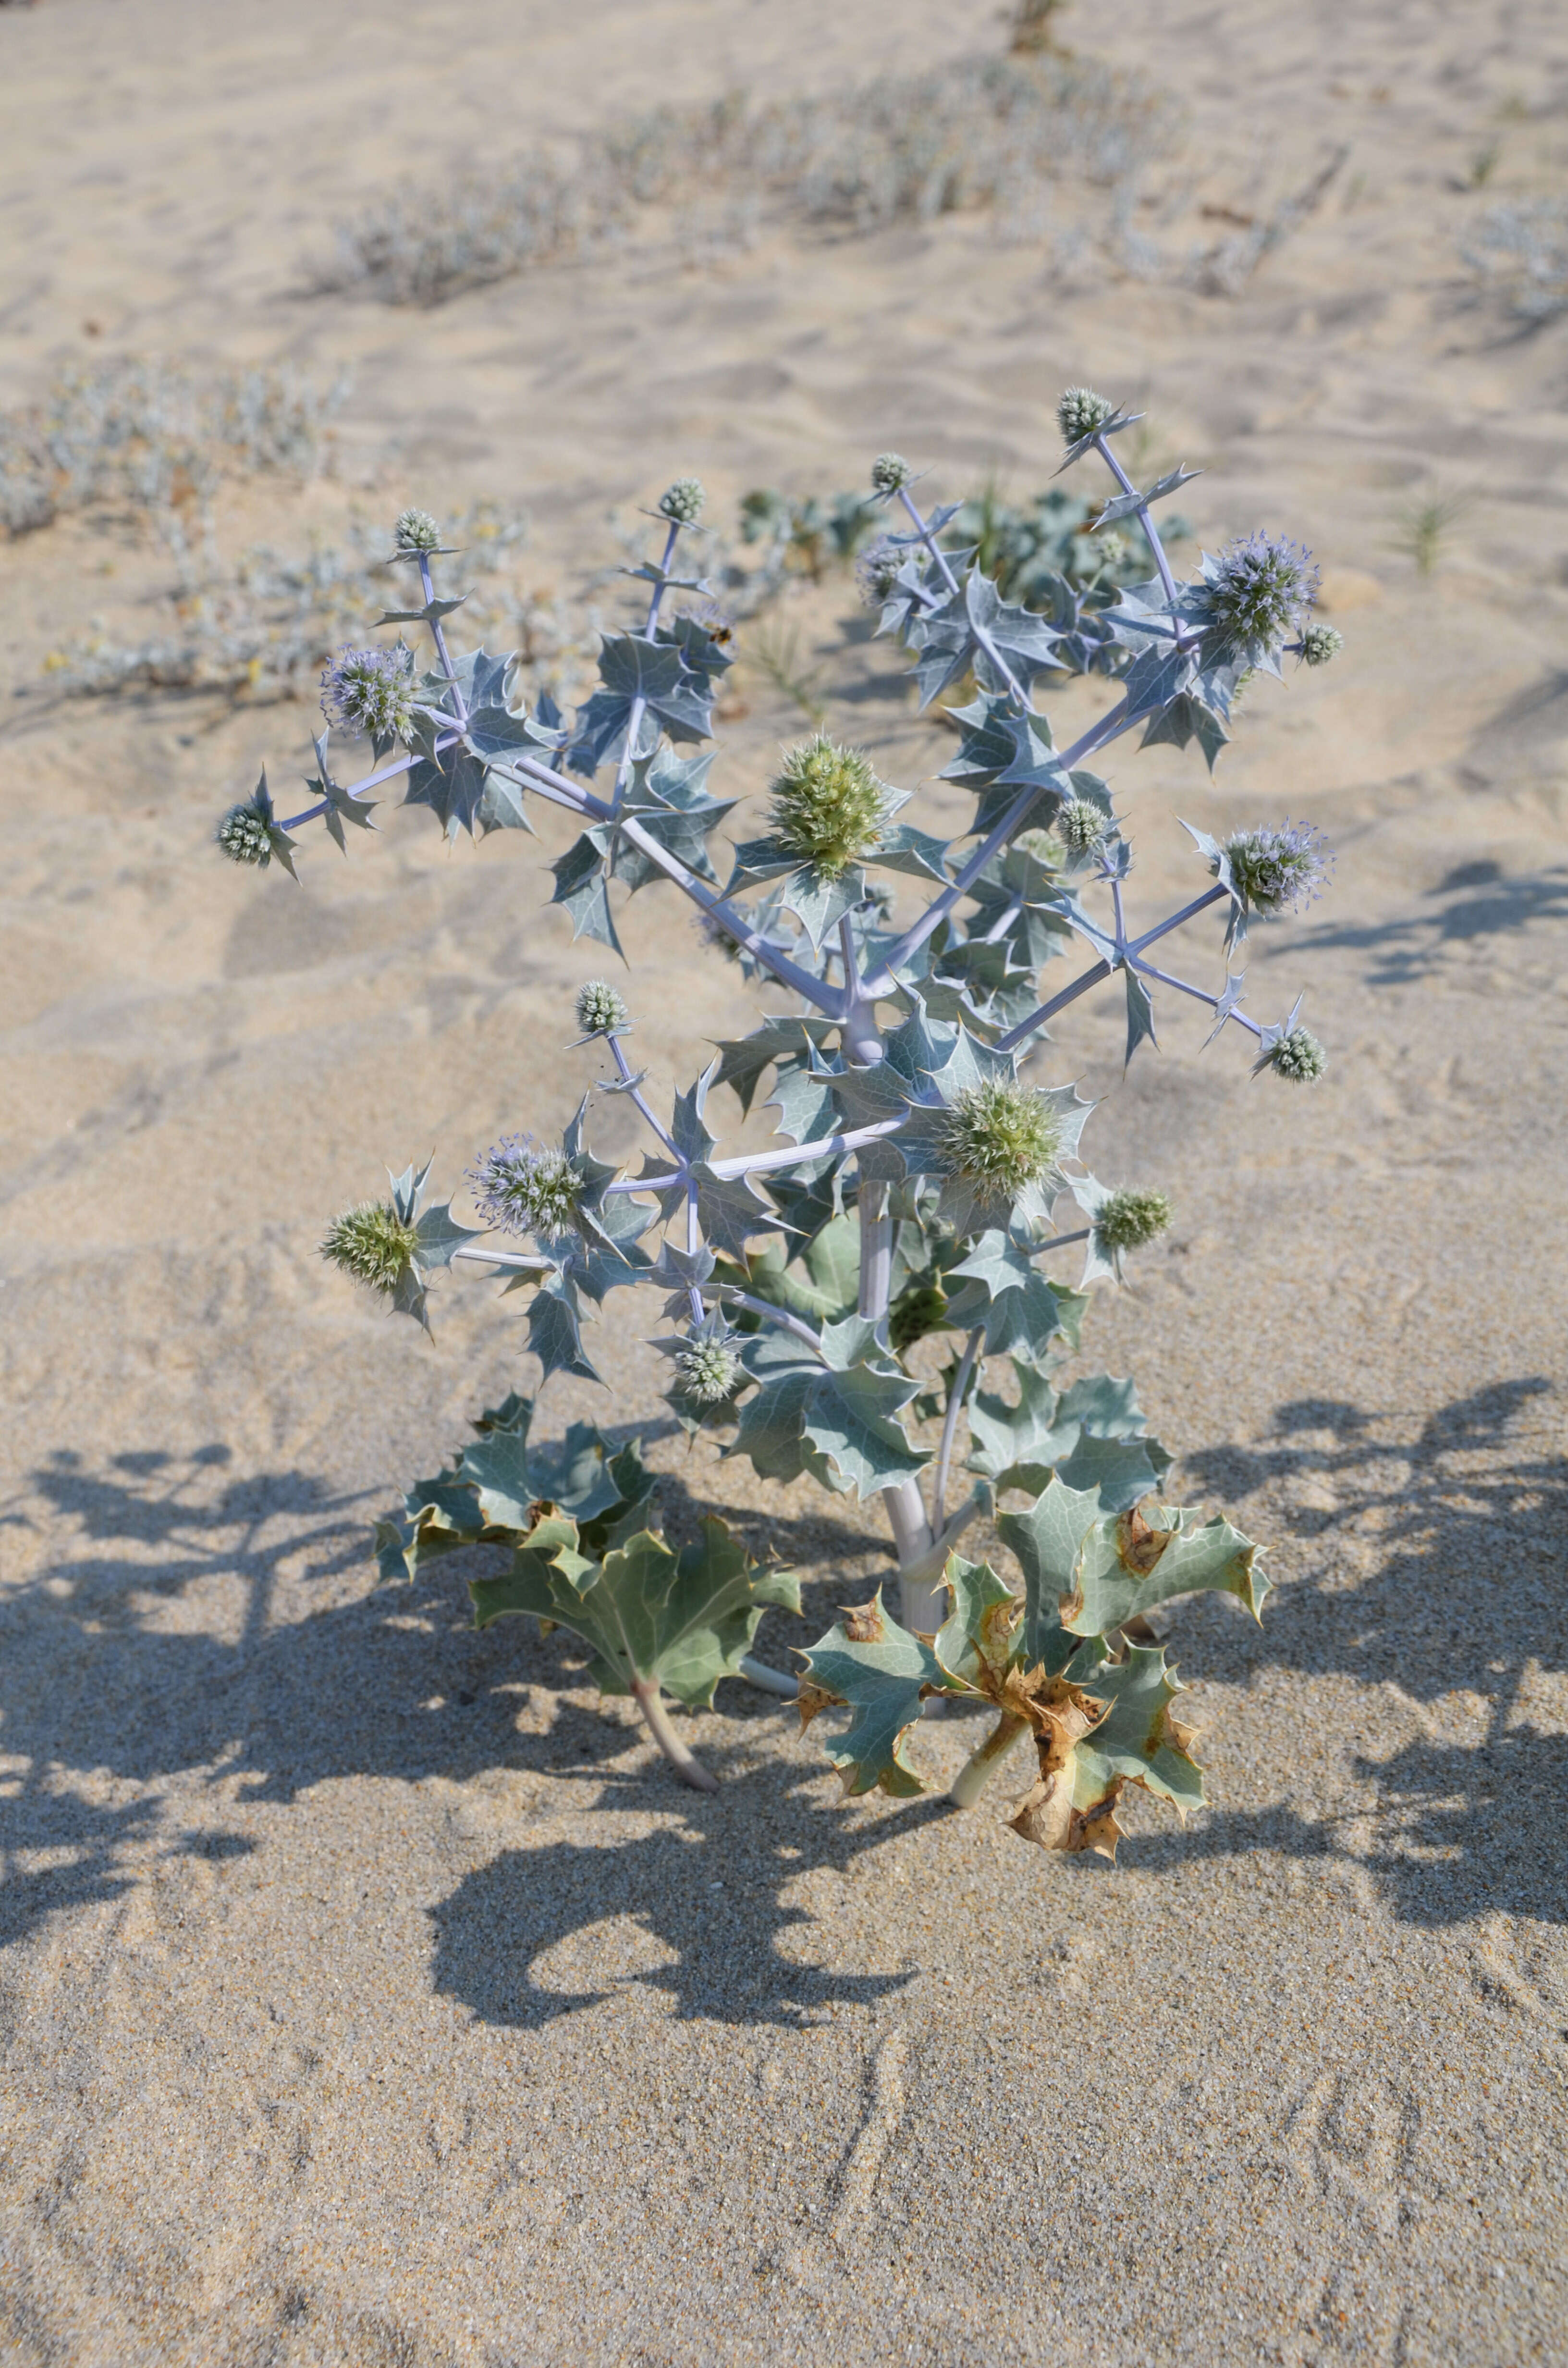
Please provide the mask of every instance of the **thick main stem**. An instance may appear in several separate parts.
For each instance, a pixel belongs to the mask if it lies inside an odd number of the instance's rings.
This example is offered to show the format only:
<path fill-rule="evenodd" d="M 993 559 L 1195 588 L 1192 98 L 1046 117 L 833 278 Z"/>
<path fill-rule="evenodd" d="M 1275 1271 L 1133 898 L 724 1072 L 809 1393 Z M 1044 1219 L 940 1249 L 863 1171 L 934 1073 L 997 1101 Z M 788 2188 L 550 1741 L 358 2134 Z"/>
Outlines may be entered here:
<path fill-rule="evenodd" d="M 955 1807 L 967 1810 L 974 1805 L 999 1762 L 1027 1730 L 1028 1721 L 1013 1712 L 1003 1712 L 995 1728 L 971 1756 L 952 1785 L 949 1797 Z"/>
<path fill-rule="evenodd" d="M 869 1321 L 881 1324 L 889 1314 L 893 1224 L 888 1210 L 889 1188 L 886 1181 L 862 1178 L 859 1186 L 860 1274 L 858 1313 Z M 932 1539 L 920 1490 L 912 1478 L 881 1491 L 901 1571 L 918 1562 L 929 1550 Z M 901 1585 L 901 1616 L 903 1626 L 931 1634 L 941 1622 L 936 1608 L 942 1592 L 938 1585 Z"/>
<path fill-rule="evenodd" d="M 676 1734 L 665 1709 L 657 1682 L 633 1679 L 631 1691 L 641 1712 L 656 1744 L 684 1782 L 700 1792 L 711 1793 L 719 1790 L 717 1780 L 695 1757 Z"/>

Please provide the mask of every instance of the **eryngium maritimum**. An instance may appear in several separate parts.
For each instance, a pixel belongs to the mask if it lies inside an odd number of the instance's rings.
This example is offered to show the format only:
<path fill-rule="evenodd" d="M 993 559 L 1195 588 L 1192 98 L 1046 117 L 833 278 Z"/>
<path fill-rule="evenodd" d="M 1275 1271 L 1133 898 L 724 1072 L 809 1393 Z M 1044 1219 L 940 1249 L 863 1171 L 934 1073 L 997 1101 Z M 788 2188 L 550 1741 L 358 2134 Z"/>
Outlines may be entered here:
<path fill-rule="evenodd" d="M 394 645 L 359 649 L 346 646 L 322 676 L 322 707 L 330 721 L 341 728 L 381 743 L 396 739 L 407 743 L 413 725 L 412 701 L 415 675 L 414 653 L 401 641 Z"/>
<path fill-rule="evenodd" d="M 874 539 L 858 556 L 855 565 L 855 575 L 862 598 L 868 606 L 880 607 L 891 595 L 905 553 L 891 537 L 884 535 Z"/>
<path fill-rule="evenodd" d="M 659 513 L 669 522 L 682 526 L 694 526 L 700 517 L 706 499 L 705 488 L 696 477 L 684 477 L 673 482 L 661 496 L 658 505 Z"/>
<path fill-rule="evenodd" d="M 1302 629 L 1315 599 L 1320 578 L 1307 548 L 1283 537 L 1272 537 L 1260 530 L 1231 543 L 1215 558 L 1205 558 L 1202 573 L 1209 593 L 1210 612 L 1229 648 L 1238 655 L 1271 655 L 1290 633 Z"/>
<path fill-rule="evenodd" d="M 1111 1192 L 1101 1204 L 1095 1218 L 1093 1230 L 1097 1246 L 1108 1255 L 1142 1247 L 1170 1226 L 1175 1213 L 1167 1195 L 1158 1190 L 1124 1188 Z"/>
<path fill-rule="evenodd" d="M 436 552 L 440 546 L 440 531 L 437 521 L 428 512 L 410 507 L 399 516 L 394 528 L 394 541 L 399 553 L 413 555 Z"/>
<path fill-rule="evenodd" d="M 271 847 L 267 819 L 253 801 L 233 806 L 218 825 L 214 834 L 215 843 L 229 859 L 241 864 L 265 867 L 270 861 Z"/>
<path fill-rule="evenodd" d="M 1107 815 L 1090 801 L 1071 796 L 1063 801 L 1054 818 L 1053 826 L 1064 848 L 1075 856 L 1089 853 L 1108 833 L 1110 825 Z"/>
<path fill-rule="evenodd" d="M 878 455 L 871 465 L 870 481 L 873 492 L 884 497 L 893 495 L 912 481 L 915 473 L 910 463 L 899 453 L 889 451 Z"/>
<path fill-rule="evenodd" d="M 607 1035 L 622 1031 L 627 1028 L 629 1017 L 627 1005 L 617 989 L 603 980 L 595 980 L 586 983 L 579 991 L 575 1005 L 575 1015 L 578 1027 L 585 1036 Z"/>
<path fill-rule="evenodd" d="M 1063 391 L 1057 404 L 1057 419 L 1064 443 L 1072 445 L 1093 434 L 1113 416 L 1115 404 L 1087 387 L 1074 386 Z"/>
<path fill-rule="evenodd" d="M 732 1396 L 744 1371 L 737 1353 L 723 1341 L 710 1339 L 695 1342 L 676 1353 L 673 1360 L 681 1393 L 698 1406 L 718 1405 Z"/>
<path fill-rule="evenodd" d="M 842 747 L 820 733 L 786 752 L 783 767 L 772 787 L 771 829 L 799 859 L 827 880 L 834 880 L 875 851 L 888 810 L 889 792 L 860 751 Z"/>
<path fill-rule="evenodd" d="M 1331 662 L 1343 648 L 1343 637 L 1336 629 L 1324 622 L 1315 621 L 1305 626 L 1301 636 L 1299 655 L 1302 663 L 1314 668 Z"/>
<path fill-rule="evenodd" d="M 554 1237 L 573 1229 L 582 1181 L 571 1160 L 559 1149 L 540 1145 L 528 1136 L 509 1136 L 489 1149 L 468 1174 L 481 1212 L 492 1226 L 504 1232 Z"/>
<path fill-rule="evenodd" d="M 995 1076 L 962 1090 L 946 1114 L 939 1133 L 943 1150 L 963 1179 L 998 1197 L 1014 1198 L 1044 1177 L 1060 1151 L 1063 1134 L 1056 1113 L 1040 1092 L 1017 1079 Z"/>
<path fill-rule="evenodd" d="M 1321 834 L 1305 823 L 1286 823 L 1282 827 L 1233 834 L 1221 843 L 1233 885 L 1247 910 L 1267 916 L 1300 907 L 1318 895 L 1333 860 Z"/>
<path fill-rule="evenodd" d="M 343 1212 L 332 1222 L 320 1247 L 320 1254 L 359 1282 L 385 1295 L 391 1295 L 412 1263 L 419 1245 L 415 1226 L 403 1221 L 390 1202 L 368 1202 Z"/>
<path fill-rule="evenodd" d="M 1286 1031 L 1254 1065 L 1254 1074 L 1265 1067 L 1270 1067 L 1281 1077 L 1292 1083 L 1317 1082 L 1326 1068 L 1326 1054 L 1323 1044 L 1304 1028 L 1295 1027 Z"/>

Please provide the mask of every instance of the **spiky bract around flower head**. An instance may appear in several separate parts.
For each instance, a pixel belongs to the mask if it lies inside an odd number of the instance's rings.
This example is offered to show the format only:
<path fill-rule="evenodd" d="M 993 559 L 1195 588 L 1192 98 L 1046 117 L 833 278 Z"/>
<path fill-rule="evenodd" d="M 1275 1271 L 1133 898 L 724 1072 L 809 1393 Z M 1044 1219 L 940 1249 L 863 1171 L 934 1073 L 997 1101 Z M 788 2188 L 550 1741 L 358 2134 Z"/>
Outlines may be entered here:
<path fill-rule="evenodd" d="M 884 497 L 892 496 L 913 481 L 915 472 L 909 462 L 900 454 L 890 450 L 877 456 L 871 466 L 870 482 L 874 493 Z"/>
<path fill-rule="evenodd" d="M 254 800 L 233 805 L 216 827 L 214 837 L 217 847 L 231 860 L 239 864 L 267 867 L 271 856 L 270 818 Z"/>
<path fill-rule="evenodd" d="M 821 732 L 787 751 L 781 771 L 773 784 L 770 819 L 773 831 L 796 856 L 825 880 L 833 880 L 874 853 L 889 811 L 890 794 L 862 752 L 840 746 Z"/>
<path fill-rule="evenodd" d="M 961 1090 L 946 1113 L 940 1127 L 941 1147 L 960 1176 L 990 1198 L 1013 1200 L 1042 1179 L 1062 1149 L 1063 1131 L 1057 1112 L 1039 1090 L 1015 1078 L 994 1075 Z"/>
<path fill-rule="evenodd" d="M 1228 651 L 1237 659 L 1272 658 L 1290 633 L 1303 629 L 1316 596 L 1320 576 L 1306 548 L 1284 537 L 1273 537 L 1260 530 L 1229 543 L 1217 558 L 1206 556 L 1201 574 L 1209 594 L 1209 612 Z"/>
<path fill-rule="evenodd" d="M 322 677 L 322 709 L 331 722 L 340 728 L 368 736 L 377 743 L 409 740 L 413 723 L 412 702 L 415 679 L 415 654 L 400 640 L 395 645 L 367 648 L 344 647 Z"/>
<path fill-rule="evenodd" d="M 1307 824 L 1287 822 L 1282 827 L 1233 834 L 1221 843 L 1233 886 L 1246 910 L 1267 916 L 1300 907 L 1318 895 L 1333 860 L 1320 833 Z"/>
<path fill-rule="evenodd" d="M 1101 809 L 1088 800 L 1069 796 L 1063 802 L 1053 819 L 1053 826 L 1063 847 L 1072 854 L 1080 856 L 1091 853 L 1110 829 L 1108 818 Z"/>
<path fill-rule="evenodd" d="M 413 1262 L 420 1243 L 414 1224 L 403 1219 L 392 1202 L 366 1202 L 343 1212 L 332 1222 L 320 1246 L 320 1254 L 356 1281 L 384 1295 L 392 1296 Z"/>
<path fill-rule="evenodd" d="M 906 554 L 892 537 L 881 534 L 867 545 L 856 561 L 855 575 L 863 600 L 868 607 L 880 607 L 892 595 L 898 573 Z"/>
<path fill-rule="evenodd" d="M 658 505 L 659 514 L 672 523 L 685 527 L 694 526 L 700 518 L 706 500 L 705 487 L 696 477 L 683 477 L 673 482 L 661 495 Z"/>
<path fill-rule="evenodd" d="M 709 1406 L 719 1405 L 731 1398 L 744 1374 L 739 1355 L 727 1338 L 709 1338 L 697 1339 L 676 1352 L 673 1361 L 680 1393 L 697 1406 Z"/>
<path fill-rule="evenodd" d="M 1110 1192 L 1098 1207 L 1093 1227 L 1096 1243 L 1105 1255 L 1114 1256 L 1144 1247 L 1171 1225 L 1175 1213 L 1168 1197 L 1159 1190 L 1124 1188 Z"/>
<path fill-rule="evenodd" d="M 585 1036 L 608 1035 L 625 1030 L 629 1023 L 628 1007 L 617 989 L 604 980 L 588 981 L 579 991 L 575 1005 L 576 1022 Z"/>
<path fill-rule="evenodd" d="M 1313 669 L 1331 662 L 1343 648 L 1343 636 L 1332 626 L 1320 620 L 1306 625 L 1301 632 L 1298 653 L 1301 662 Z"/>
<path fill-rule="evenodd" d="M 1325 1051 L 1321 1042 L 1303 1027 L 1296 1026 L 1286 1030 L 1255 1065 L 1255 1072 L 1267 1066 L 1290 1083 L 1312 1083 L 1321 1078 L 1327 1065 Z"/>
<path fill-rule="evenodd" d="M 394 528 L 394 545 L 400 554 L 414 556 L 434 552 L 440 548 L 440 531 L 437 521 L 428 512 L 411 507 L 399 516 Z"/>
<path fill-rule="evenodd" d="M 572 1159 L 560 1149 L 537 1144 L 531 1137 L 513 1135 L 492 1146 L 468 1174 L 482 1215 L 498 1231 L 555 1238 L 574 1229 L 583 1181 Z"/>
<path fill-rule="evenodd" d="M 1093 434 L 1113 416 L 1116 406 L 1093 390 L 1080 385 L 1064 389 L 1057 404 L 1057 419 L 1064 443 L 1072 445 Z"/>

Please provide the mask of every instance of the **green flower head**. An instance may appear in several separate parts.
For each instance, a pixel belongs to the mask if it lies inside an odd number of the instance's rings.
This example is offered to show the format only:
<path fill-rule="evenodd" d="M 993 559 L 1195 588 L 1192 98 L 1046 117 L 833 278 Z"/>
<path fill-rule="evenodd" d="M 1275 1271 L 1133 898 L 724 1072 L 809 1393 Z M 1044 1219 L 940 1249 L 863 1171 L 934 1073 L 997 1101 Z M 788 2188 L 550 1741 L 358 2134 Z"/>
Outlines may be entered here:
<path fill-rule="evenodd" d="M 885 450 L 873 461 L 870 472 L 870 482 L 874 493 L 884 497 L 892 496 L 913 481 L 915 472 L 909 462 L 899 453 Z"/>
<path fill-rule="evenodd" d="M 1105 813 L 1091 801 L 1069 796 L 1063 802 L 1053 819 L 1053 826 L 1064 848 L 1073 856 L 1089 855 L 1108 832 L 1110 825 Z"/>
<path fill-rule="evenodd" d="M 1080 385 L 1065 389 L 1057 402 L 1057 419 L 1064 443 L 1072 445 L 1095 433 L 1113 416 L 1116 406 L 1093 390 Z"/>
<path fill-rule="evenodd" d="M 1301 633 L 1299 651 L 1301 661 L 1310 667 L 1316 668 L 1331 662 L 1343 648 L 1343 637 L 1336 629 L 1324 622 L 1315 621 L 1306 625 Z"/>
<path fill-rule="evenodd" d="M 671 484 L 661 496 L 658 505 L 659 513 L 671 523 L 685 527 L 694 526 L 700 518 L 706 500 L 705 487 L 696 477 L 682 477 Z"/>
<path fill-rule="evenodd" d="M 993 1076 L 961 1090 L 948 1110 L 940 1127 L 941 1148 L 960 1178 L 990 1198 L 1013 1200 L 1044 1178 L 1063 1147 L 1063 1132 L 1059 1115 L 1040 1090 L 1006 1076 Z"/>
<path fill-rule="evenodd" d="M 1094 1222 L 1094 1235 L 1097 1246 L 1106 1255 L 1112 1256 L 1144 1247 L 1171 1225 L 1175 1213 L 1167 1195 L 1158 1190 L 1125 1188 L 1111 1192 L 1100 1204 Z"/>
<path fill-rule="evenodd" d="M 401 555 L 426 554 L 437 552 L 440 546 L 440 531 L 437 521 L 429 513 L 411 507 L 399 516 L 394 528 L 395 548 Z"/>
<path fill-rule="evenodd" d="M 739 1356 L 727 1340 L 711 1338 L 696 1340 L 676 1352 L 673 1360 L 680 1393 L 697 1406 L 714 1406 L 732 1397 L 744 1372 Z"/>
<path fill-rule="evenodd" d="M 625 1030 L 629 1020 L 628 1007 L 617 989 L 602 979 L 587 982 L 580 990 L 575 1002 L 576 1023 L 585 1036 L 608 1035 Z"/>
<path fill-rule="evenodd" d="M 1322 1043 L 1304 1028 L 1296 1025 L 1286 1030 L 1255 1065 L 1255 1073 L 1266 1066 L 1272 1068 L 1276 1074 L 1291 1083 L 1314 1083 L 1322 1077 L 1327 1065 L 1325 1051 Z"/>
<path fill-rule="evenodd" d="M 420 1243 L 415 1226 L 402 1218 L 392 1202 L 367 1202 L 343 1212 L 332 1222 L 320 1246 L 320 1254 L 356 1281 L 384 1295 L 392 1296 L 412 1264 Z"/>
<path fill-rule="evenodd" d="M 272 851 L 268 816 L 254 800 L 233 806 L 219 824 L 214 835 L 216 845 L 229 860 L 243 865 L 267 866 Z"/>
<path fill-rule="evenodd" d="M 890 808 L 890 793 L 862 752 L 842 747 L 820 733 L 787 751 L 782 769 L 772 786 L 771 829 L 800 860 L 826 880 L 833 881 L 875 852 Z"/>

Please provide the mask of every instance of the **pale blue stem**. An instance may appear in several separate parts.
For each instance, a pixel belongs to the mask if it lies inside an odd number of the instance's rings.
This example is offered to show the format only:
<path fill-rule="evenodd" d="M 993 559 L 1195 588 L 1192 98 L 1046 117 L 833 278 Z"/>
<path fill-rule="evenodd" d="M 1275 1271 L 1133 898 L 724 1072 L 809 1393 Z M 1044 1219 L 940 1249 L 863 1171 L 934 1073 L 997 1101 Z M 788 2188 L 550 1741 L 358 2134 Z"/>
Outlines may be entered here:
<path fill-rule="evenodd" d="M 1218 1009 L 1221 998 L 1212 993 L 1165 972 L 1133 956 L 1128 965 L 1135 971 L 1205 1004 L 1211 1009 Z M 1263 1031 L 1261 1026 L 1237 1008 L 1233 1008 L 1225 1016 L 1261 1041 Z"/>
<path fill-rule="evenodd" d="M 960 588 L 951 566 L 905 487 L 900 486 L 899 499 L 915 528 L 917 533 L 937 566 L 949 593 L 956 596 Z M 971 622 L 975 639 L 1024 711 L 1031 712 L 1032 704 L 1028 692 L 1001 655 L 990 635 L 982 628 Z"/>
<path fill-rule="evenodd" d="M 1016 835 L 1050 784 L 1028 785 L 946 890 L 935 899 L 919 920 L 901 937 L 873 976 L 863 982 L 863 992 L 869 998 L 892 992 L 895 974 L 956 906 L 997 851 Z M 1127 728 L 1125 698 L 1059 759 L 1064 773 Z"/>
<path fill-rule="evenodd" d="M 443 628 L 438 619 L 431 619 L 430 629 L 441 667 L 454 699 L 456 714 L 460 724 L 466 724 L 468 712 L 448 647 Z M 436 598 L 428 556 L 421 552 L 418 562 L 424 596 L 427 607 L 433 604 Z"/>
<path fill-rule="evenodd" d="M 665 585 L 662 579 L 667 575 L 680 532 L 679 522 L 670 521 L 664 552 L 659 564 L 660 581 L 653 586 L 644 628 L 644 639 L 652 640 L 657 629 Z M 629 716 L 625 748 L 617 775 L 616 800 L 618 803 L 629 778 L 646 707 L 645 697 L 640 690 L 634 697 Z"/>
<path fill-rule="evenodd" d="M 1148 505 L 1141 500 L 1135 515 L 1146 537 L 1169 604 L 1174 610 L 1177 596 L 1174 577 L 1160 538 L 1152 519 Z M 1124 470 L 1104 437 L 1096 433 L 1093 445 L 1108 465 L 1124 494 L 1137 495 L 1138 489 Z"/>
<path fill-rule="evenodd" d="M 727 1304 L 736 1305 L 763 1318 L 788 1331 L 812 1349 L 821 1358 L 824 1353 L 819 1337 L 801 1320 L 776 1305 L 726 1283 L 710 1284 L 706 1287 L 711 1294 Z"/>
<path fill-rule="evenodd" d="M 959 1415 L 984 1333 L 983 1325 L 971 1331 L 962 1353 L 949 1394 L 934 1479 L 932 1530 L 939 1535 L 945 1526 L 947 1492 L 950 1463 Z"/>

